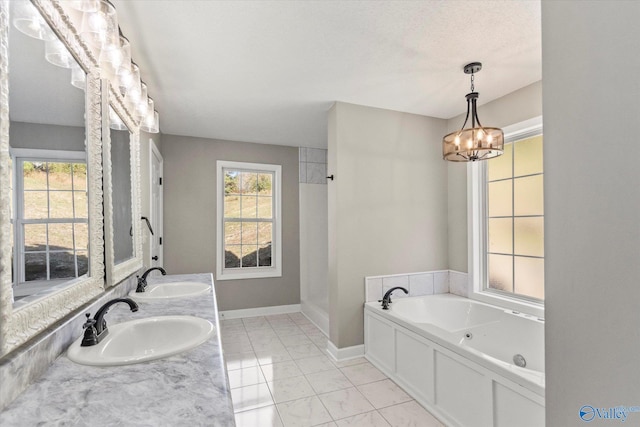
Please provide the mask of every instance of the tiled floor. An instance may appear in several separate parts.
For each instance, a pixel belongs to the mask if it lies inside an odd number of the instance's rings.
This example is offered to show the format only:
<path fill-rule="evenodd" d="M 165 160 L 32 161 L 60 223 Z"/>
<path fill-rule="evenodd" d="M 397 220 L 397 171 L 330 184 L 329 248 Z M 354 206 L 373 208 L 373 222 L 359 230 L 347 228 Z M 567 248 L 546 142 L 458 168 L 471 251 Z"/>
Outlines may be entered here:
<path fill-rule="evenodd" d="M 327 338 L 301 313 L 227 320 L 222 321 L 222 340 L 238 427 L 342 426 L 413 426 L 420 427 L 443 426 L 440 422 L 364 358 L 334 363 L 325 353 Z"/>

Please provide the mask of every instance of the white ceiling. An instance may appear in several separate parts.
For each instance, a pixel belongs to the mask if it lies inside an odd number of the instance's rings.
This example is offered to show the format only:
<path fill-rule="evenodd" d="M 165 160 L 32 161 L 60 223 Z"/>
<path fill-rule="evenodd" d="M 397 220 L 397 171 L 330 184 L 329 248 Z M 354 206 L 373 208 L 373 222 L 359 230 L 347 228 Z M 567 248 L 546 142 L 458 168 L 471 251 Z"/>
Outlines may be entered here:
<path fill-rule="evenodd" d="M 259 1 L 115 0 L 122 32 L 131 42 L 133 55 L 159 111 L 161 132 L 171 134 L 308 147 L 327 147 L 327 112 L 335 101 L 340 101 L 448 119 L 466 110 L 464 96 L 469 90 L 469 77 L 461 71 L 467 62 L 481 61 L 485 67 L 476 77 L 476 90 L 480 92 L 480 105 L 541 79 L 541 30 L 540 1 Z"/>

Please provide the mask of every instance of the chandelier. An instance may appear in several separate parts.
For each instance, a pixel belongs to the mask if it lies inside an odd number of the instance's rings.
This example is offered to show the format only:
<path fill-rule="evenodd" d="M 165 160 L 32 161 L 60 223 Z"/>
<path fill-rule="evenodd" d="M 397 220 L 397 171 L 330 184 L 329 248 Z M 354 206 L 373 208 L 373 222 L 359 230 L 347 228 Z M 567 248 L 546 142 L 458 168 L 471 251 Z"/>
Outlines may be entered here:
<path fill-rule="evenodd" d="M 501 129 L 493 127 L 485 127 L 481 124 L 477 114 L 477 101 L 479 93 L 474 91 L 474 74 L 478 72 L 483 68 L 481 62 L 473 62 L 464 67 L 464 74 L 471 74 L 471 92 L 466 95 L 467 105 L 467 112 L 465 120 L 460 130 L 447 134 L 443 139 L 443 158 L 448 161 L 459 162 L 471 162 L 493 158 L 503 154 L 504 144 L 504 135 Z M 471 119 L 471 127 L 464 129 L 470 117 Z"/>

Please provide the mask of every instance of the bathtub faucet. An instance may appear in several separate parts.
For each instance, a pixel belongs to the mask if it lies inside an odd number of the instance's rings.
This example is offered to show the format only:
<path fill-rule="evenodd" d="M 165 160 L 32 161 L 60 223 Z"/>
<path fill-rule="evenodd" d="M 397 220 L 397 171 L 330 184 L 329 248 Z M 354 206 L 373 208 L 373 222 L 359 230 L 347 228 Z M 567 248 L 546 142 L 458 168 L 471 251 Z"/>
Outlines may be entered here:
<path fill-rule="evenodd" d="M 388 310 L 388 305 L 392 302 L 391 299 L 391 295 L 394 290 L 401 289 L 406 294 L 410 293 L 405 288 L 401 287 L 393 287 L 386 292 L 382 300 L 377 301 L 382 303 L 382 309 L 384 310 Z"/>

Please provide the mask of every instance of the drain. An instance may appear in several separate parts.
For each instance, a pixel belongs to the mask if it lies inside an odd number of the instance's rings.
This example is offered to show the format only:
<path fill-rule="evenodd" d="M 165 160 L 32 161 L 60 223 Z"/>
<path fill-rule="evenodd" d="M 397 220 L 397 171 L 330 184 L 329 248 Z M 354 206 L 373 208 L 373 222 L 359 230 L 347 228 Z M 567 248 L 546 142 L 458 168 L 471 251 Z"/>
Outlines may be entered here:
<path fill-rule="evenodd" d="M 469 340 L 473 338 L 473 334 L 469 332 L 468 332 L 466 333 L 465 333 L 464 337 L 466 338 L 464 339 L 469 339 Z"/>
<path fill-rule="evenodd" d="M 513 360 L 515 365 L 522 368 L 526 367 L 526 360 L 521 354 L 517 354 L 513 356 Z"/>

